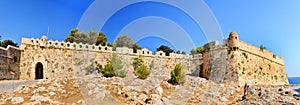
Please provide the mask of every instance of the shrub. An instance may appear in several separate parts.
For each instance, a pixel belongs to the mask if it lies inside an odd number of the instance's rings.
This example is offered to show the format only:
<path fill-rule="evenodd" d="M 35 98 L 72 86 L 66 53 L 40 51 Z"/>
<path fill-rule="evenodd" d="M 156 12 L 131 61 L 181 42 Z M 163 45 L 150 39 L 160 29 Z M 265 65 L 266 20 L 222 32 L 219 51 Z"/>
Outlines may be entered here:
<path fill-rule="evenodd" d="M 133 61 L 133 65 L 135 71 L 137 68 L 143 64 L 143 59 L 139 58 L 134 58 Z"/>
<path fill-rule="evenodd" d="M 142 79 L 146 79 L 150 74 L 151 73 L 150 70 L 147 69 L 147 65 L 146 67 L 143 63 L 142 65 L 140 65 L 137 69 L 135 73 L 138 77 L 138 78 Z"/>
<path fill-rule="evenodd" d="M 113 53 L 111 57 L 111 61 L 113 69 L 113 71 L 114 71 L 116 76 L 121 77 L 125 77 L 128 71 L 129 70 L 126 70 L 122 67 L 124 66 L 119 56 L 117 55 L 119 54 Z"/>
<path fill-rule="evenodd" d="M 97 68 L 101 74 L 105 77 L 111 77 L 116 76 L 114 70 L 113 72 L 113 67 L 110 61 L 107 59 L 108 60 L 106 65 L 105 65 L 103 69 L 102 66 L 103 65 L 97 64 Z"/>
<path fill-rule="evenodd" d="M 94 65 L 92 64 L 90 65 L 85 68 L 86 74 L 87 75 L 93 73 L 95 69 L 94 70 Z"/>
<path fill-rule="evenodd" d="M 181 69 L 183 68 L 181 64 L 176 64 L 175 68 L 171 71 L 171 79 L 168 81 L 172 84 L 180 84 L 185 82 L 185 72 Z"/>
<path fill-rule="evenodd" d="M 111 77 L 116 76 L 121 77 L 125 77 L 128 71 L 128 70 L 123 69 L 123 64 L 119 56 L 115 53 L 113 53 L 111 57 L 111 60 L 107 59 L 107 64 L 103 67 L 105 68 L 101 67 L 103 66 L 101 65 L 96 62 L 94 63 L 96 63 L 98 72 L 99 72 L 105 77 Z"/>

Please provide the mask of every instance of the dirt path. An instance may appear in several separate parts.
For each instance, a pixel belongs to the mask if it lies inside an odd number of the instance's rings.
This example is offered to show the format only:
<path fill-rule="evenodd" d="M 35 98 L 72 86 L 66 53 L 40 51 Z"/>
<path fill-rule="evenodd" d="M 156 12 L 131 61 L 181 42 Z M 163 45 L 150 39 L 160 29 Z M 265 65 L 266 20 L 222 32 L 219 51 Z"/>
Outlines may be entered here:
<path fill-rule="evenodd" d="M 13 92 L 18 86 L 30 84 L 40 81 L 38 80 L 7 80 L 3 81 L 0 81 L 0 93 L 9 92 Z"/>

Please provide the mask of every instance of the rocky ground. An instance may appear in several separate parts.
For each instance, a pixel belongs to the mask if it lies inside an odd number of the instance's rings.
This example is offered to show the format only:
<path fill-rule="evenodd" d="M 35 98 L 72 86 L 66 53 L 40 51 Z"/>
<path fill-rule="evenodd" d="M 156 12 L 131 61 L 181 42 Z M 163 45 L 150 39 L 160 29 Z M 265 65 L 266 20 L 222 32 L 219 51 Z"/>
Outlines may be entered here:
<path fill-rule="evenodd" d="M 120 105 L 124 104 L 145 104 L 168 105 L 175 104 L 173 105 L 192 104 L 207 105 L 248 104 L 275 105 L 279 104 L 292 105 L 296 105 L 300 104 L 299 95 L 300 85 L 265 86 L 251 86 L 247 89 L 248 93 L 246 100 L 241 100 L 244 93 L 244 86 L 238 86 L 233 83 L 215 83 L 202 78 L 187 75 L 186 83 L 181 85 L 172 85 L 167 82 L 169 78 L 168 76 L 158 75 L 152 75 L 144 81 L 131 75 L 124 78 L 115 77 L 109 78 L 93 75 L 88 76 L 78 77 L 65 77 L 57 79 L 40 80 L 39 82 L 20 86 L 13 92 L 0 93 L 0 104 L 8 105 L 12 104 L 37 105 L 51 104 L 82 105 L 88 104 L 93 105 L 112 105 L 116 104 Z"/>

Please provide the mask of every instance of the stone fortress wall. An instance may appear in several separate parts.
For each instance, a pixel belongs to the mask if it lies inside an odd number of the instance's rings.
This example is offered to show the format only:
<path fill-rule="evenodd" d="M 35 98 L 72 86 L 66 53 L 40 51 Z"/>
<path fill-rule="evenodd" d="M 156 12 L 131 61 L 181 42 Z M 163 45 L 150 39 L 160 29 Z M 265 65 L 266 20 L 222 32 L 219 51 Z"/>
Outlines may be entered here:
<path fill-rule="evenodd" d="M 7 48 L 4 48 L 0 47 L 0 80 L 4 80 L 9 79 L 9 80 L 14 79 L 19 79 L 20 71 L 18 70 L 20 70 L 19 66 L 21 51 L 19 48 L 12 46 L 9 45 Z M 13 72 L 15 75 L 10 74 Z"/>
<path fill-rule="evenodd" d="M 288 81 L 286 71 L 284 67 L 284 59 L 270 52 L 265 49 L 262 49 L 247 43 L 239 40 L 237 32 L 231 32 L 228 39 L 224 39 L 223 44 L 219 44 L 217 41 L 208 43 L 204 45 L 206 51 L 203 55 L 203 69 L 201 73 L 203 77 L 216 81 L 238 81 L 241 85 L 246 83 L 257 84 L 257 85 L 262 84 L 267 84 L 271 85 L 278 84 L 288 84 Z"/>
<path fill-rule="evenodd" d="M 9 49 L 16 49 L 13 54 L 19 59 L 14 63 L 1 63 L 1 68 L 10 64 L 14 69 L 19 70 L 19 79 L 42 79 L 59 77 L 63 75 L 74 75 L 79 76 L 87 74 L 94 70 L 96 66 L 95 61 L 103 66 L 107 63 L 106 59 L 110 58 L 112 53 L 117 53 L 122 60 L 124 68 L 132 72 L 133 68 L 132 63 L 134 58 L 140 57 L 144 60 L 144 64 L 148 66 L 152 73 L 151 75 L 169 75 L 174 66 L 180 62 L 184 66 L 184 70 L 189 74 L 206 78 L 214 82 L 231 81 L 238 82 L 241 86 L 246 83 L 257 84 L 289 84 L 284 66 L 284 62 L 283 58 L 279 57 L 264 49 L 261 49 L 252 45 L 239 40 L 236 32 L 231 32 L 228 39 L 224 39 L 222 45 L 217 41 L 211 42 L 204 45 L 205 52 L 203 54 L 193 55 L 177 54 L 171 53 L 168 57 L 163 51 L 158 51 L 153 54 L 153 52 L 145 48 L 138 50 L 135 54 L 132 49 L 124 47 L 117 47 L 116 50 L 108 46 L 100 46 L 78 43 L 63 42 L 48 40 L 46 36 L 44 36 L 40 39 L 28 38 L 22 38 L 22 43 L 19 50 L 19 48 L 8 47 L 6 50 L 0 49 L 1 53 L 4 57 L 0 58 L 0 62 L 4 62 L 8 58 L 12 59 L 4 52 L 9 52 Z"/>
<path fill-rule="evenodd" d="M 193 55 L 198 57 L 196 60 L 192 55 L 178 54 L 170 53 L 170 56 L 166 56 L 164 52 L 160 51 L 153 53 L 149 50 L 145 48 L 136 51 L 138 52 L 134 54 L 132 49 L 125 47 L 117 47 L 114 52 L 112 47 L 104 46 L 99 46 L 79 43 L 61 42 L 49 40 L 44 35 L 41 39 L 27 38 L 22 38 L 22 43 L 20 47 L 22 49 L 21 60 L 20 62 L 22 62 L 20 66 L 22 74 L 21 75 L 21 79 L 37 79 L 36 67 L 38 63 L 42 64 L 43 66 L 42 70 L 43 78 L 49 78 L 58 77 L 61 75 L 73 74 L 76 75 L 83 75 L 95 68 L 95 61 L 103 66 L 107 63 L 106 59 L 110 57 L 112 53 L 117 53 L 120 57 L 122 59 L 122 63 L 124 63 L 124 67 L 131 71 L 133 70 L 132 61 L 133 63 L 133 58 L 141 57 L 144 61 L 145 65 L 150 66 L 152 62 L 156 71 L 157 69 L 156 74 L 169 74 L 172 68 L 174 68 L 176 64 L 180 63 L 184 65 L 185 71 L 190 74 L 199 75 L 201 59 L 201 55 Z M 159 73 L 158 69 L 164 72 Z M 199 72 L 195 72 L 196 69 Z"/>

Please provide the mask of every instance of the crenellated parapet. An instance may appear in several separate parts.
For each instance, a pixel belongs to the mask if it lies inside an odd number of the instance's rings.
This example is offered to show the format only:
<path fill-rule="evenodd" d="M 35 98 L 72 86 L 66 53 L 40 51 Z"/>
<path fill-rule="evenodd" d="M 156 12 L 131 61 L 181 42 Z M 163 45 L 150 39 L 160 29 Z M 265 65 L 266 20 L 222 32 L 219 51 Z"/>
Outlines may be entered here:
<path fill-rule="evenodd" d="M 66 49 L 75 50 L 92 51 L 97 51 L 108 52 L 112 52 L 112 47 L 107 46 L 103 46 L 92 44 L 94 45 L 79 43 L 64 42 L 60 42 L 56 40 L 55 41 L 49 40 L 38 39 L 32 38 L 22 38 L 22 44 L 38 46 L 41 46 L 47 48 L 53 48 Z"/>
<path fill-rule="evenodd" d="M 260 48 L 245 42 L 239 40 L 238 34 L 235 32 L 231 32 L 228 39 L 224 39 L 223 42 L 223 44 L 219 44 L 219 42 L 217 41 L 210 42 L 204 45 L 205 52 L 206 51 L 215 50 L 223 48 L 226 48 L 231 51 L 244 51 L 251 54 L 258 56 L 264 59 L 269 60 L 278 64 L 283 65 L 284 65 L 284 59 L 279 56 L 276 55 L 265 49 Z"/>
<path fill-rule="evenodd" d="M 153 55 L 151 50 L 147 49 L 148 48 L 144 48 L 140 50 L 137 50 L 137 53 L 138 55 L 151 56 Z"/>
<path fill-rule="evenodd" d="M 264 59 L 269 60 L 278 64 L 283 65 L 284 65 L 284 59 L 274 54 L 269 51 L 265 50 L 267 49 L 260 48 L 248 43 L 244 42 L 240 40 L 239 39 L 238 34 L 235 32 L 231 32 L 228 39 L 227 39 L 229 47 L 228 45 L 228 48 L 232 51 L 234 51 L 239 50 L 244 51 L 251 54 L 258 56 Z"/>
<path fill-rule="evenodd" d="M 281 65 L 284 65 L 284 59 L 279 56 L 276 55 L 272 53 L 265 49 L 259 48 L 248 43 L 241 41 L 239 41 L 240 47 L 240 49 L 239 50 L 247 52 L 251 54 L 259 56 L 267 60 L 268 60 L 272 61 Z"/>
<path fill-rule="evenodd" d="M 184 54 L 180 54 L 170 53 L 170 55 L 166 57 L 166 53 L 162 51 L 156 51 L 153 56 L 153 52 L 150 50 L 146 48 L 141 49 L 134 52 L 132 48 L 122 47 L 116 47 L 115 51 L 113 51 L 113 48 L 108 46 L 104 46 L 92 44 L 93 45 L 88 44 L 78 43 L 64 42 L 49 40 L 48 39 L 46 36 L 42 36 L 42 38 L 41 39 L 31 38 L 22 38 L 22 42 L 21 49 L 25 49 L 23 45 L 22 47 L 23 43 L 25 45 L 39 46 L 44 48 L 53 49 L 63 49 L 74 50 L 83 51 L 102 52 L 112 53 L 127 54 L 139 56 L 150 56 L 157 57 L 176 58 L 180 58 L 189 59 L 193 57 L 192 55 Z"/>

